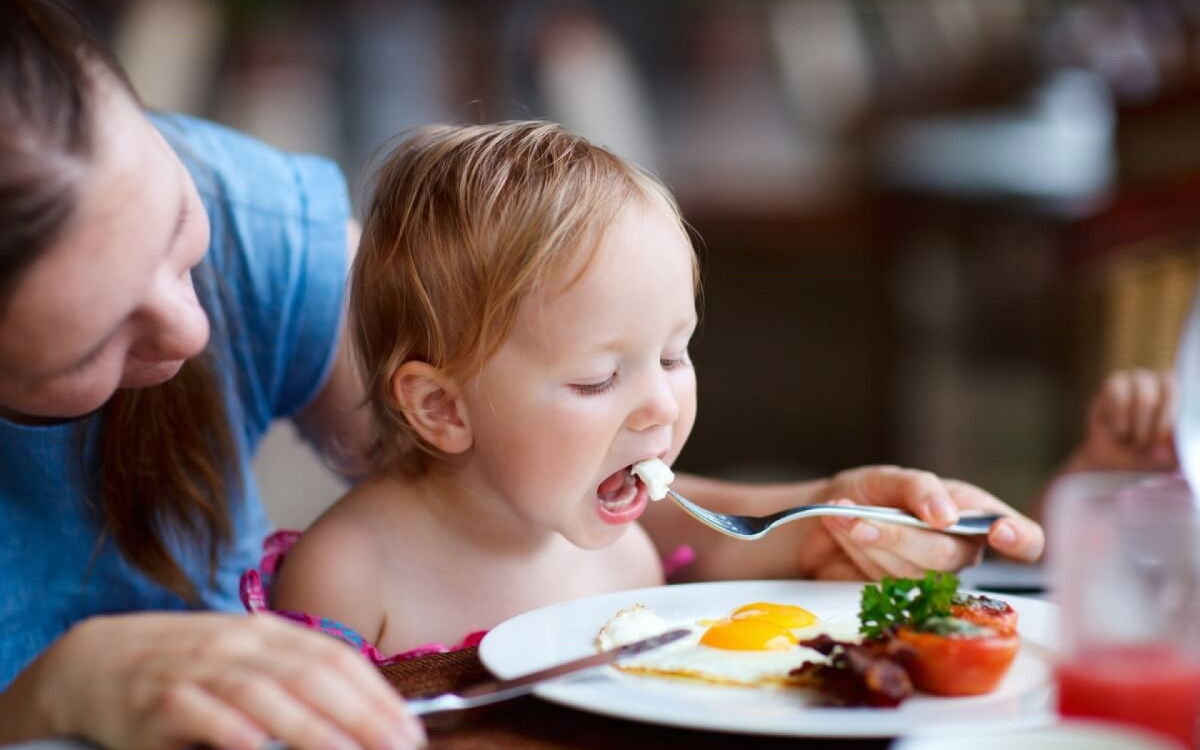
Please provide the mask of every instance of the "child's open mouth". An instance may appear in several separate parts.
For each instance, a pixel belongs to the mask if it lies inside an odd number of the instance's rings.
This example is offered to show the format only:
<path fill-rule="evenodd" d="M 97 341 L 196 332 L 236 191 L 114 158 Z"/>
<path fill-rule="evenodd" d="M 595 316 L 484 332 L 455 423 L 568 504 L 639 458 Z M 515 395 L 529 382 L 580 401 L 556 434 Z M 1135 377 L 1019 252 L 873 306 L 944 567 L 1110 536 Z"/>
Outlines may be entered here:
<path fill-rule="evenodd" d="M 648 501 L 648 491 L 643 482 L 631 473 L 631 467 L 627 466 L 604 479 L 597 488 L 597 498 L 599 502 L 599 513 L 602 520 L 614 524 L 627 523 L 636 519 L 643 513 Z"/>

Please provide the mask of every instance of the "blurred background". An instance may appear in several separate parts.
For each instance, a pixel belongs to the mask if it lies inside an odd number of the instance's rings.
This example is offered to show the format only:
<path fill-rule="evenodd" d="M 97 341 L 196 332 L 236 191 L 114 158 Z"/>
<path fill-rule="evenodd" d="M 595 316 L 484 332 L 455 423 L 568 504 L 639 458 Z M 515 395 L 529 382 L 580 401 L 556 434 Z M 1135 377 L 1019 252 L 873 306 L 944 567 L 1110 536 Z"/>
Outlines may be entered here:
<path fill-rule="evenodd" d="M 815 476 L 866 463 L 908 464 L 974 482 L 1025 509 L 1082 432 L 1084 403 L 1108 370 L 1133 366 L 1170 367 L 1182 317 L 1195 286 L 1200 246 L 1200 0 L 341 0 L 75 0 L 119 54 L 148 105 L 213 118 L 283 147 L 337 158 L 356 189 L 368 159 L 391 136 L 424 122 L 551 118 L 652 169 L 674 190 L 695 233 L 704 271 L 703 322 L 693 351 L 700 387 L 700 420 L 677 467 L 712 475 L 767 480 Z M 271 513 L 281 526 L 303 527 L 343 490 L 285 425 L 271 433 L 256 466 Z"/>

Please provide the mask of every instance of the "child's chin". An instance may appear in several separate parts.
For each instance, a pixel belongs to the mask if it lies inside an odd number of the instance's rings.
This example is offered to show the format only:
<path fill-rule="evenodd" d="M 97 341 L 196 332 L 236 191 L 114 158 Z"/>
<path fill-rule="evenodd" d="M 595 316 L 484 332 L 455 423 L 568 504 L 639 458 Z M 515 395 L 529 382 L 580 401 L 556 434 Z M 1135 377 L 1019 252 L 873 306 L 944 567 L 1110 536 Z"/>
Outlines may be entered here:
<path fill-rule="evenodd" d="M 570 542 L 581 549 L 590 550 L 598 550 L 609 546 L 616 542 L 629 528 L 630 524 L 615 525 L 605 524 L 600 527 L 594 526 L 583 533 L 566 537 Z"/>

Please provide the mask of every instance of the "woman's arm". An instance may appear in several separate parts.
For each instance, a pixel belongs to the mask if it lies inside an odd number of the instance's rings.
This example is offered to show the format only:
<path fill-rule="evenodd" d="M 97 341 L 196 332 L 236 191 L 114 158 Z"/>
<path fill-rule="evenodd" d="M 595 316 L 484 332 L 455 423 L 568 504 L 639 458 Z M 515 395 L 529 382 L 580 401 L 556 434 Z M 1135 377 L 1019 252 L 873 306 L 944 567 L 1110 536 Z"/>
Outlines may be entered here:
<path fill-rule="evenodd" d="M 976 561 L 982 551 L 982 540 L 865 521 L 860 519 L 824 518 L 795 521 L 754 542 L 731 539 L 698 523 L 667 501 L 652 504 L 642 521 L 662 555 L 685 543 L 696 549 L 696 561 L 684 574 L 692 580 L 774 577 L 846 579 L 878 578 L 883 575 L 910 576 L 928 569 L 957 570 Z M 927 472 L 884 466 L 848 470 L 826 480 L 759 486 L 715 481 L 679 474 L 673 486 L 698 504 L 718 511 L 760 515 L 807 503 L 832 502 L 903 507 L 939 528 L 953 523 L 963 508 L 1003 513 L 1010 517 L 993 525 L 986 541 L 1005 556 L 1029 562 L 1040 558 L 1045 538 L 1040 526 L 989 494 L 967 483 L 943 479 Z"/>
<path fill-rule="evenodd" d="M 349 344 L 348 329 L 343 321 L 337 346 L 337 352 L 328 377 L 318 394 L 293 418 L 301 433 L 314 447 L 331 468 L 347 478 L 361 478 L 366 472 L 364 457 L 369 441 L 369 415 L 363 405 L 363 391 L 360 379 L 356 375 Z M 352 218 L 347 224 L 347 268 L 353 263 L 361 233 L 361 227 Z"/>
<path fill-rule="evenodd" d="M 368 411 L 362 404 L 362 387 L 355 374 L 345 330 L 343 330 L 337 353 L 328 378 L 317 396 L 295 416 L 294 421 L 303 436 L 314 448 L 329 467 L 347 479 L 359 479 L 367 474 L 365 456 L 369 443 L 370 432 Z"/>
<path fill-rule="evenodd" d="M 258 750 L 268 738 L 277 738 L 289 747 L 313 750 L 360 747 L 382 750 L 420 746 L 424 736 L 420 723 L 406 714 L 400 696 L 354 650 L 326 636 L 304 630 L 277 617 L 184 613 L 176 614 L 138 614 L 93 618 L 75 626 L 23 671 L 0 696 L 0 744 L 58 736 L 80 736 L 105 747 L 173 748 L 196 745 Z"/>

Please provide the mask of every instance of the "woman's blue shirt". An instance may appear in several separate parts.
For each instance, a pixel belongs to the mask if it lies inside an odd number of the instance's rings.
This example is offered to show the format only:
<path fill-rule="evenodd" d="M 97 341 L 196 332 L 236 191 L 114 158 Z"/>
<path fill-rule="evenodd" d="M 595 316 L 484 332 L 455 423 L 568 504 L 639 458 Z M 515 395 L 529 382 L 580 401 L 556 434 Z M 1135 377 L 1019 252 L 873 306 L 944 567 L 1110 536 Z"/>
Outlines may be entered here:
<path fill-rule="evenodd" d="M 210 586 L 205 545 L 174 542 L 175 554 L 202 594 L 200 605 L 191 605 L 132 568 L 103 533 L 83 480 L 92 457 L 90 441 L 80 441 L 80 421 L 34 427 L 0 420 L 0 638 L 0 688 L 6 685 L 37 655 L 75 623 L 90 616 L 123 612 L 198 608 L 239 612 L 238 583 L 241 573 L 257 563 L 269 524 L 251 475 L 251 458 L 273 419 L 292 415 L 307 404 L 325 382 L 336 351 L 344 298 L 349 201 L 344 178 L 335 164 L 325 158 L 281 152 L 246 136 L 208 122 L 175 115 L 153 115 L 152 121 L 175 148 L 194 178 L 210 220 L 212 237 L 206 258 L 193 274 L 213 326 L 212 348 L 238 444 L 244 490 L 230 500 L 235 539 L 221 557 L 214 584 Z"/>

